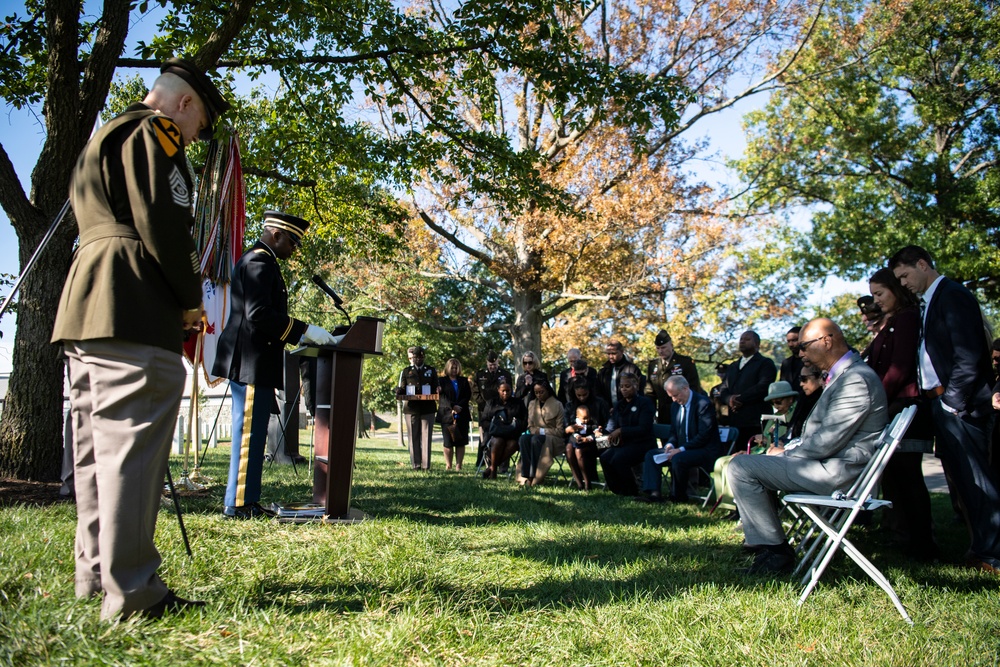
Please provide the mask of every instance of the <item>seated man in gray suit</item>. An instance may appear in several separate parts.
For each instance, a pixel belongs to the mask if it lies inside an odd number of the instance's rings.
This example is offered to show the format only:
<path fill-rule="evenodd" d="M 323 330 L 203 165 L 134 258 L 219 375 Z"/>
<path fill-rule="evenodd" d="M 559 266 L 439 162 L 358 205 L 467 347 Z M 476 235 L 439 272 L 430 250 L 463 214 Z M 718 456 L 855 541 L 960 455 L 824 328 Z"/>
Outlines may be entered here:
<path fill-rule="evenodd" d="M 671 472 L 671 487 L 670 500 L 674 502 L 687 502 L 689 473 L 693 468 L 704 467 L 710 470 L 716 459 L 723 454 L 716 417 L 714 404 L 706 395 L 693 391 L 687 379 L 682 374 L 668 377 L 663 387 L 671 400 L 670 418 L 674 428 L 665 447 L 647 452 L 643 466 L 643 492 L 648 495 L 637 497 L 645 502 L 662 502 L 661 484 L 662 480 L 661 468 L 669 464 Z"/>
<path fill-rule="evenodd" d="M 887 422 L 887 400 L 880 378 L 848 346 L 840 329 L 832 320 L 822 318 L 810 321 L 801 331 L 799 346 L 808 363 L 828 373 L 826 388 L 805 423 L 800 441 L 789 443 L 788 447 L 771 447 L 765 456 L 737 456 L 730 463 L 727 475 L 743 523 L 746 545 L 757 550 L 754 562 L 746 572 L 753 574 L 785 573 L 794 568 L 794 552 L 786 540 L 771 494 L 776 491 L 828 494 L 839 489 L 846 489 L 863 470 L 874 451 L 874 445 Z"/>

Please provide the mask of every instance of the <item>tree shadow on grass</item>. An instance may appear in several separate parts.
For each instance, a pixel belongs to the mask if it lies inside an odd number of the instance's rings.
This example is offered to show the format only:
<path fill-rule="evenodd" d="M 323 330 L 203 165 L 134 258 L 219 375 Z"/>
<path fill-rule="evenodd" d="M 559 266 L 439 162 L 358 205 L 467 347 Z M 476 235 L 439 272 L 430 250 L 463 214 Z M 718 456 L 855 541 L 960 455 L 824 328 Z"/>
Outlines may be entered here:
<path fill-rule="evenodd" d="M 460 613 L 470 610 L 502 612 L 582 605 L 599 606 L 639 597 L 650 600 L 672 598 L 704 585 L 751 590 L 769 583 L 739 576 L 719 564 L 729 562 L 733 550 L 723 559 L 712 545 L 674 543 L 658 547 L 647 542 L 610 539 L 539 544 L 509 551 L 510 555 L 562 564 L 578 563 L 582 566 L 561 570 L 552 569 L 552 576 L 531 577 L 522 584 L 505 582 L 485 575 L 472 584 L 457 584 L 443 580 L 441 572 L 427 572 L 423 580 L 373 582 L 364 581 L 348 584 L 318 585 L 312 588 L 272 578 L 261 582 L 256 602 L 262 607 L 277 606 L 287 613 L 312 613 L 323 610 L 355 613 L 387 606 L 401 610 L 419 599 L 432 598 L 435 608 L 451 608 Z"/>

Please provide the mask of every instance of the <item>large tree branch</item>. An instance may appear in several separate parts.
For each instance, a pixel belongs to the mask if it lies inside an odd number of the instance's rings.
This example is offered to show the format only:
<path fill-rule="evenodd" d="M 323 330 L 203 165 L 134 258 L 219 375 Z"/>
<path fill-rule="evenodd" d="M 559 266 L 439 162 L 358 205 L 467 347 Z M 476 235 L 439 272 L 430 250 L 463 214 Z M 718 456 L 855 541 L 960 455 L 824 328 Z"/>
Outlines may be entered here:
<path fill-rule="evenodd" d="M 316 180 L 310 179 L 296 179 L 286 176 L 275 170 L 267 170 L 245 165 L 242 172 L 246 175 L 250 175 L 272 180 L 279 182 L 286 185 L 301 187 L 314 187 L 318 184 Z"/>
<path fill-rule="evenodd" d="M 104 4 L 99 26 L 90 55 L 86 62 L 79 98 L 78 126 L 80 133 L 80 148 L 84 145 L 106 100 L 116 66 L 117 57 L 122 51 L 128 32 L 130 0 L 107 0 Z"/>
<path fill-rule="evenodd" d="M 417 271 L 417 275 L 425 278 L 437 280 L 448 280 L 485 287 L 501 294 L 504 288 L 497 282 L 465 274 L 459 274 L 448 272 L 434 272 L 421 270 Z"/>
<path fill-rule="evenodd" d="M 397 314 L 410 321 L 427 327 L 437 331 L 452 333 L 467 333 L 474 332 L 483 333 L 500 332 L 508 330 L 511 324 L 506 322 L 487 325 L 476 325 L 472 324 L 455 326 L 451 326 L 443 325 L 438 322 L 426 320 L 417 317 L 390 304 L 383 304 L 384 309 Z"/>
<path fill-rule="evenodd" d="M 14 167 L 4 147 L 0 143 L 0 204 L 6 213 L 13 227 L 20 235 L 22 231 L 20 225 L 34 216 L 38 212 L 29 200 L 19 180 Z"/>
<path fill-rule="evenodd" d="M 213 32 L 200 48 L 194 58 L 195 64 L 205 70 L 217 67 L 222 56 L 247 23 L 254 7 L 258 4 L 257 0 L 233 0 L 232 5 L 228 7 L 221 24 Z"/>
<path fill-rule="evenodd" d="M 419 215 L 423 221 L 430 229 L 462 251 L 489 265 L 493 263 L 493 258 L 489 255 L 481 250 L 468 245 L 459 239 L 457 235 L 440 225 L 429 215 L 424 210 L 418 210 Z"/>
<path fill-rule="evenodd" d="M 654 140 L 650 142 L 646 155 L 652 156 L 658 153 L 679 136 L 688 131 L 704 118 L 730 108 L 742 100 L 754 95 L 786 85 L 777 83 L 795 63 L 812 38 L 823 12 L 825 0 L 818 3 L 804 34 L 786 61 L 770 74 L 758 81 L 747 86 L 741 91 L 717 103 L 702 107 L 683 122 L 678 124 Z M 606 181 L 599 189 L 600 194 L 606 194 L 623 182 L 633 173 L 640 163 L 634 160 L 623 170 Z M 668 72 L 659 72 L 657 76 L 664 75 Z"/>
<path fill-rule="evenodd" d="M 224 47 L 212 60 L 208 54 L 203 58 L 201 54 L 213 45 L 211 40 L 200 50 L 196 61 L 199 65 L 208 68 L 241 68 L 266 66 L 276 68 L 306 65 L 349 65 L 390 58 L 394 56 L 407 55 L 419 58 L 427 58 L 481 51 L 494 44 L 496 40 L 491 38 L 452 47 L 437 49 L 417 49 L 401 46 L 369 52 L 334 56 L 317 54 L 288 57 L 252 57 L 237 59 L 222 59 L 221 54 L 225 52 Z M 141 68 L 158 68 L 160 63 L 154 60 L 131 58 L 120 58 L 117 64 L 122 67 Z M 236 6 L 246 4 L 247 18 L 254 2 L 244 0 Z M 202 65 L 203 60 L 208 64 Z"/>

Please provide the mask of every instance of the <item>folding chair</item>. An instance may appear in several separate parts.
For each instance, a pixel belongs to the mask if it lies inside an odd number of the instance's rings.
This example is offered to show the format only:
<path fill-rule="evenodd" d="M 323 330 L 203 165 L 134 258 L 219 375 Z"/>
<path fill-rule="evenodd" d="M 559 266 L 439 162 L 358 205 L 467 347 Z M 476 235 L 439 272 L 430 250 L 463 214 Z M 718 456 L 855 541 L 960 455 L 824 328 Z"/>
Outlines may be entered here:
<path fill-rule="evenodd" d="M 859 513 L 892 506 L 890 501 L 873 499 L 871 495 L 885 468 L 916 413 L 916 406 L 909 406 L 903 410 L 883 432 L 877 442 L 876 450 L 862 474 L 847 493 L 837 492 L 827 496 L 811 494 L 787 494 L 781 499 L 788 507 L 801 510 L 811 523 L 810 528 L 822 531 L 812 542 L 802 562 L 807 564 L 802 583 L 805 587 L 798 602 L 800 607 L 811 593 L 837 551 L 842 550 L 864 570 L 887 594 L 905 621 L 913 623 L 888 580 L 845 536 Z M 810 533 L 806 533 L 803 542 L 810 541 Z"/>
<path fill-rule="evenodd" d="M 689 496 L 702 501 L 701 507 L 704 509 L 708 507 L 709 503 L 716 501 L 712 467 L 699 467 L 696 472 L 696 479 L 700 481 L 704 480 L 706 485 L 699 494 L 689 492 Z M 738 432 L 736 428 L 725 426 L 720 426 L 719 429 L 720 440 L 727 455 L 731 454 L 736 442 Z"/>

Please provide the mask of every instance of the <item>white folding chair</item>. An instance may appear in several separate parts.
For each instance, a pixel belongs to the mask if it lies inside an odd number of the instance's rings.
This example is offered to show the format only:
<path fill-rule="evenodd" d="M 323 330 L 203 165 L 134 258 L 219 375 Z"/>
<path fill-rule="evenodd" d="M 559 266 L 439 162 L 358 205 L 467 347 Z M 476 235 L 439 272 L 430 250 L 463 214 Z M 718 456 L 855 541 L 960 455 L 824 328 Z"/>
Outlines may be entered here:
<path fill-rule="evenodd" d="M 901 615 L 909 624 L 913 623 L 888 580 L 845 536 L 859 513 L 892 506 L 890 501 L 873 499 L 871 495 L 885 468 L 916 413 L 916 406 L 909 406 L 903 410 L 883 432 L 877 443 L 876 450 L 865 469 L 848 492 L 835 492 L 831 495 L 787 494 L 781 499 L 788 507 L 799 510 L 809 519 L 811 531 L 817 529 L 823 533 L 817 534 L 801 562 L 808 563 L 802 583 L 805 587 L 798 602 L 800 607 L 811 593 L 837 551 L 842 550 L 856 563 L 886 592 Z M 806 533 L 803 542 L 810 541 L 810 533 Z"/>

